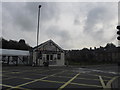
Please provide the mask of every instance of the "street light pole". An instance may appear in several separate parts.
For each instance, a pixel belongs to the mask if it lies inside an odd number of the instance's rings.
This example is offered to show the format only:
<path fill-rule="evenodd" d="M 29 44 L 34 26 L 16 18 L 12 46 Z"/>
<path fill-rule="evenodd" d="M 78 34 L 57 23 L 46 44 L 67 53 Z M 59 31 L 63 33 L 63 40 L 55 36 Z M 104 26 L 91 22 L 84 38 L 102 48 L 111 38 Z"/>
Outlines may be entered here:
<path fill-rule="evenodd" d="M 39 34 L 39 23 L 40 19 L 39 21 L 40 17 L 40 11 L 41 5 L 39 5 L 38 9 L 39 7 L 38 12 L 38 20 L 37 33 L 37 54 L 36 63 L 36 67 L 38 64 L 38 46 Z"/>

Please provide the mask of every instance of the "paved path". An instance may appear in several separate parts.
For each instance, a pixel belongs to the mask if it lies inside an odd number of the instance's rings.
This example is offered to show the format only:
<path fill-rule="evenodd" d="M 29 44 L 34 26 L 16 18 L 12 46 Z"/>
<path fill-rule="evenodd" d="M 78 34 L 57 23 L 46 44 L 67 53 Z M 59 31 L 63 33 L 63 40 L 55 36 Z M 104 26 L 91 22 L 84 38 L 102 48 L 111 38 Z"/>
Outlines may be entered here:
<path fill-rule="evenodd" d="M 9 90 L 14 88 L 21 89 L 27 89 L 29 90 L 37 88 L 54 88 L 59 90 L 67 88 L 95 88 L 93 89 L 111 88 L 111 83 L 115 80 L 119 78 L 118 72 L 114 71 L 107 71 L 99 68 L 101 67 L 102 66 L 97 66 L 98 68 L 90 67 L 92 68 L 85 67 L 87 68 L 75 67 L 48 67 L 50 68 L 44 67 L 40 67 L 22 66 L 5 66 L 7 67 L 3 67 L 2 74 L 2 84 L 0 84 L 1 87 L 2 85 L 2 89 L 6 89 Z M 112 67 L 111 65 L 110 67 Z"/>

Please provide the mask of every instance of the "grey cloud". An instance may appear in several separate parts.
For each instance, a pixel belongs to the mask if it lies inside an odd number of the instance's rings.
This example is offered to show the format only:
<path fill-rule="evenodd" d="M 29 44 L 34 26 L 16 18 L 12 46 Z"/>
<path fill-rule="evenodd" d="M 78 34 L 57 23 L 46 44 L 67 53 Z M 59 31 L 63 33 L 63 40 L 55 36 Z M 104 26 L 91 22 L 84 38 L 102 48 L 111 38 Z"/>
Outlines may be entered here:
<path fill-rule="evenodd" d="M 45 35 L 47 35 L 47 37 L 51 39 L 55 39 L 58 40 L 62 47 L 63 45 L 65 49 L 66 48 L 70 47 L 69 43 L 72 38 L 73 37 L 69 34 L 70 33 L 65 30 L 59 28 L 61 27 L 54 26 L 50 26 L 45 32 Z M 47 32 L 47 33 L 46 34 L 46 32 Z"/>
<path fill-rule="evenodd" d="M 2 20 L 3 18 L 2 27 L 3 25 L 2 29 L 6 31 L 2 32 L 7 34 L 4 34 L 9 36 L 7 36 L 5 37 L 12 38 L 21 37 L 25 37 L 25 39 L 32 41 L 31 39 L 32 37 L 26 35 L 29 34 L 32 36 L 32 33 L 36 34 L 37 25 L 38 11 L 38 5 L 42 5 L 41 10 L 40 25 L 41 23 L 40 32 L 40 39 L 41 41 L 45 41 L 47 39 L 53 39 L 58 40 L 59 44 L 64 47 L 67 48 L 74 48 L 76 44 L 77 41 L 80 46 L 84 45 L 82 43 L 86 42 L 88 46 L 89 45 L 93 45 L 92 41 L 98 42 L 99 39 L 100 43 L 105 43 L 109 41 L 114 40 L 116 37 L 113 35 L 109 35 L 109 38 L 104 38 L 108 36 L 107 35 L 106 29 L 112 33 L 111 28 L 114 26 L 112 26 L 116 18 L 117 14 L 114 13 L 117 11 L 113 3 L 103 3 L 105 4 L 97 3 L 70 3 L 72 2 L 67 3 L 47 2 L 15 2 L 4 2 L 2 5 Z M 67 20 L 63 18 L 67 18 L 67 17 L 63 17 L 64 13 L 67 16 L 67 15 L 71 15 L 71 18 L 69 18 L 73 23 L 74 24 L 67 28 L 69 28 L 69 30 L 65 30 L 67 29 L 65 25 L 69 25 L 69 22 L 65 21 Z M 20 31 L 24 32 L 23 33 L 19 35 L 12 36 L 12 35 L 8 35 L 12 31 L 13 33 L 14 34 Z M 99 24 L 103 26 L 101 28 L 97 28 L 95 27 Z M 72 34 L 73 30 L 76 30 L 77 33 Z M 79 25 L 81 30 L 83 28 L 84 30 L 79 31 Z M 63 23 L 63 22 L 67 24 L 62 24 L 64 26 L 61 26 L 61 23 Z M 33 41 L 37 40 L 34 38 Z M 15 29 L 13 30 L 9 31 L 11 30 L 9 29 Z M 79 33 L 81 34 L 78 35 L 78 32 Z M 70 42 L 75 42 L 73 43 Z M 86 18 L 87 16 L 87 20 Z M 84 25 L 84 29 L 83 27 Z"/>
<path fill-rule="evenodd" d="M 56 26 L 51 26 L 44 32 L 47 32 L 47 35 L 50 37 L 55 37 L 53 38 L 57 37 L 56 38 L 58 37 L 65 41 L 69 39 L 70 39 L 70 35 L 69 34 L 66 30 L 60 30 L 60 28 Z"/>
<path fill-rule="evenodd" d="M 77 17 L 75 20 L 74 18 L 74 25 L 79 25 L 80 23 L 80 22 Z"/>
<path fill-rule="evenodd" d="M 99 23 L 101 22 L 102 18 L 103 16 L 104 18 L 103 13 L 105 12 L 104 8 L 95 8 L 90 11 L 89 12 L 87 16 L 87 18 L 85 27 L 84 31 L 85 29 L 85 32 L 89 32 L 87 33 L 93 32 L 94 26 Z"/>
<path fill-rule="evenodd" d="M 49 3 L 49 4 L 46 2 L 38 3 L 40 2 L 27 2 L 25 3 L 21 2 L 17 3 L 19 2 L 14 3 L 13 1 L 12 3 L 10 2 L 5 3 L 7 2 L 3 3 L 2 8 L 3 6 L 3 10 L 6 9 L 7 11 L 8 12 L 4 12 L 3 15 L 4 22 L 2 23 L 7 23 L 10 17 L 11 19 L 12 17 L 12 21 L 9 21 L 14 26 L 14 23 L 19 28 L 24 31 L 24 30 L 29 31 L 37 30 L 36 29 L 37 25 L 38 11 L 38 5 L 42 5 L 41 11 L 41 15 L 40 19 L 43 24 L 46 21 L 48 21 L 56 17 L 57 18 L 59 13 L 58 10 L 58 9 L 55 3 Z M 9 14 L 9 17 L 6 17 L 5 14 Z"/>
<path fill-rule="evenodd" d="M 118 3 L 118 25 L 120 25 L 120 0 Z"/>
<path fill-rule="evenodd" d="M 110 17 L 112 16 L 108 14 L 112 13 L 108 10 L 108 8 L 104 6 L 103 7 L 99 6 L 95 7 L 94 9 L 90 10 L 87 16 L 87 18 L 84 29 L 84 33 L 92 37 L 93 37 L 93 39 L 97 40 L 106 41 L 108 40 L 105 40 L 104 35 L 105 27 L 104 26 L 105 26 L 111 26 L 106 24 L 110 24 L 109 23 L 114 17 L 114 15 L 112 19 Z M 102 28 L 97 28 L 97 31 L 96 29 L 95 31 L 96 28 L 95 28 L 97 24 L 103 25 L 103 26 Z"/>
<path fill-rule="evenodd" d="M 59 3 L 51 2 L 52 3 L 48 2 L 39 2 L 41 3 L 37 2 L 32 3 L 34 2 L 31 3 L 31 2 L 27 3 L 26 2 L 26 7 L 29 11 L 29 12 L 35 16 L 37 16 L 38 10 L 38 6 L 41 5 L 42 5 L 41 10 L 40 8 L 41 12 L 40 15 L 41 13 L 41 18 L 42 22 L 48 21 L 54 18 L 55 20 L 55 18 L 58 19 L 59 15 L 59 8 L 57 7 L 58 5 L 57 4 Z"/>
<path fill-rule="evenodd" d="M 32 15 L 28 12 L 27 11 L 24 5 L 24 3 L 10 3 L 12 2 L 6 3 L 7 2 L 3 3 L 3 11 L 4 9 L 8 12 L 4 12 L 3 15 L 3 24 L 7 24 L 7 22 L 10 22 L 13 27 L 17 27 L 17 28 L 22 30 L 25 31 L 31 31 L 35 29 L 35 23 L 34 25 L 35 21 L 33 17 L 32 19 Z M 6 17 L 5 14 L 9 14 L 9 17 Z M 11 18 L 11 21 L 9 21 L 9 18 Z"/>

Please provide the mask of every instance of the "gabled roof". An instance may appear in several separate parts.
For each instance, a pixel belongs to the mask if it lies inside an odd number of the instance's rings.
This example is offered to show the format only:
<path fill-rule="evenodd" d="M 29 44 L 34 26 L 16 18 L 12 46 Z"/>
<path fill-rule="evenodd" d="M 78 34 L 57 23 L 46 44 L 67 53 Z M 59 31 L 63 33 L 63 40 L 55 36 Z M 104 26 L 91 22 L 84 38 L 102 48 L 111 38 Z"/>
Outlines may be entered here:
<path fill-rule="evenodd" d="M 62 51 L 65 51 L 60 47 L 56 44 L 56 43 L 51 40 L 49 40 L 45 42 L 40 44 L 40 45 L 34 47 L 33 49 L 35 49 L 39 47 L 39 48 L 47 44 L 47 43 L 51 43 L 55 46 Z"/>

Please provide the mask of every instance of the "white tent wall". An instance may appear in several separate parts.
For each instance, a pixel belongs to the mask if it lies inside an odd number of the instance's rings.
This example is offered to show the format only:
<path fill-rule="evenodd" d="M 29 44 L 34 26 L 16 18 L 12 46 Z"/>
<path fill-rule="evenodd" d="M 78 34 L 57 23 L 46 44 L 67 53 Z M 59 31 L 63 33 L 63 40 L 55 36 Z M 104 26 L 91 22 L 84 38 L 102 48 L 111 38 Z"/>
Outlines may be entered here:
<path fill-rule="evenodd" d="M 28 51 L 19 50 L 5 49 L 0 49 L 0 61 L 3 62 L 4 60 L 4 63 L 11 64 L 25 64 L 26 65 L 30 63 L 29 59 L 30 61 L 30 52 Z M 14 61 L 14 60 L 15 56 L 17 61 Z M 9 61 L 8 62 L 8 60 L 9 60 Z M 13 61 L 15 62 L 12 62 Z"/>

